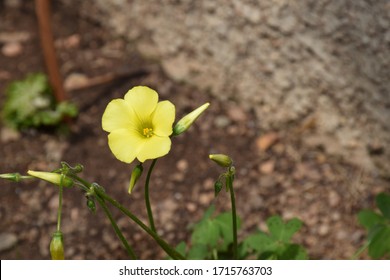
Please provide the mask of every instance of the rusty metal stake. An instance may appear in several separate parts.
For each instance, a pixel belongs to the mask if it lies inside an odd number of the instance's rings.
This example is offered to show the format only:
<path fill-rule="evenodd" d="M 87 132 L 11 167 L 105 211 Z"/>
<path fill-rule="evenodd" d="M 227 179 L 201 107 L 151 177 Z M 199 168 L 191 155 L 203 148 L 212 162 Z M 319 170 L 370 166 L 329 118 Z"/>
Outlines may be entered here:
<path fill-rule="evenodd" d="M 68 97 L 64 89 L 63 83 L 59 69 L 55 50 L 54 43 L 53 35 L 51 27 L 51 21 L 50 17 L 51 13 L 50 8 L 50 0 L 35 0 L 35 8 L 38 20 L 40 37 L 43 54 L 49 78 L 49 82 L 54 90 L 54 94 L 57 102 L 67 101 Z"/>

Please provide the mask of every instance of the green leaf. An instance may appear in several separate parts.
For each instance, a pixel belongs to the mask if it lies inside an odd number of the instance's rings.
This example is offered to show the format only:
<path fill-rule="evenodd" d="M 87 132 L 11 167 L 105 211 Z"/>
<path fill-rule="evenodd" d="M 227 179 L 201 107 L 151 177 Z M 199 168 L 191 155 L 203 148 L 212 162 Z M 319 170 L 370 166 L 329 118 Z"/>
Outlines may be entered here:
<path fill-rule="evenodd" d="M 384 217 L 385 217 L 390 220 L 390 195 L 388 195 L 384 193 L 381 193 L 376 196 L 376 202 L 378 207 L 382 213 Z"/>
<path fill-rule="evenodd" d="M 233 226 L 232 221 L 232 217 L 230 212 L 224 212 L 226 213 L 222 213 L 216 217 L 213 221 L 218 225 L 220 231 L 220 235 L 223 239 L 223 243 L 222 245 L 223 249 L 226 249 L 230 243 L 231 244 L 233 241 L 233 233 L 232 228 Z M 237 217 L 237 230 L 239 229 L 241 225 L 241 221 L 239 217 Z"/>
<path fill-rule="evenodd" d="M 303 260 L 307 259 L 307 254 L 304 248 L 301 246 L 297 244 L 288 244 L 284 249 L 282 253 L 278 256 L 278 259 L 285 260 Z"/>
<path fill-rule="evenodd" d="M 185 242 L 183 241 L 182 241 L 175 247 L 177 248 L 175 248 L 177 252 L 184 256 L 186 255 L 186 250 L 187 246 Z"/>
<path fill-rule="evenodd" d="M 208 258 L 209 254 L 208 248 L 206 245 L 202 244 L 197 244 L 193 246 L 192 246 L 188 254 L 188 259 L 193 260 L 203 260 Z"/>
<path fill-rule="evenodd" d="M 2 109 L 1 116 L 5 124 L 10 127 L 17 129 L 20 129 L 30 127 L 49 126 L 58 125 L 62 120 L 64 116 L 68 116 L 73 117 L 77 115 L 77 109 L 74 105 L 67 102 L 63 102 L 57 105 L 46 76 L 41 73 L 28 75 L 24 80 L 16 81 L 12 82 L 6 89 L 6 98 Z"/>
<path fill-rule="evenodd" d="M 291 238 L 295 233 L 299 231 L 303 223 L 302 222 L 302 221 L 296 218 L 292 218 L 284 227 L 284 233 L 283 231 L 281 240 L 285 242 L 289 242 Z"/>
<path fill-rule="evenodd" d="M 282 237 L 284 229 L 284 225 L 282 220 L 280 216 L 273 216 L 269 218 L 268 218 L 266 222 L 267 225 L 270 233 L 271 235 L 272 236 L 278 240 L 282 240 Z"/>
<path fill-rule="evenodd" d="M 369 230 L 374 226 L 378 224 L 384 223 L 386 220 L 384 217 L 378 214 L 371 210 L 367 209 L 363 210 L 358 213 L 358 220 L 360 224 L 368 230 Z"/>
<path fill-rule="evenodd" d="M 390 255 L 390 227 L 386 226 L 382 226 L 376 233 L 372 238 L 371 242 L 370 242 L 368 251 L 370 256 L 375 259 L 381 258 L 386 256 L 389 257 Z"/>
<path fill-rule="evenodd" d="M 207 245 L 211 247 L 216 247 L 218 241 L 220 236 L 219 232 L 220 233 L 218 225 L 212 221 L 208 220 L 204 221 L 196 226 L 191 237 L 191 241 L 193 245 L 202 244 Z"/>
<path fill-rule="evenodd" d="M 284 242 L 289 242 L 292 236 L 300 229 L 302 225 L 302 221 L 296 218 L 294 218 L 286 223 L 284 225 L 283 221 L 280 216 L 273 216 L 266 220 L 266 222 L 269 230 L 272 237 L 273 237 L 277 240 Z"/>
<path fill-rule="evenodd" d="M 213 203 L 206 211 L 203 216 L 200 222 L 204 221 L 210 218 L 211 216 L 215 211 L 215 206 Z"/>
<path fill-rule="evenodd" d="M 243 241 L 244 245 L 244 249 L 253 249 L 258 254 L 269 251 L 275 251 L 277 247 L 277 242 L 265 233 L 263 232 L 259 232 L 257 233 L 249 236 Z"/>

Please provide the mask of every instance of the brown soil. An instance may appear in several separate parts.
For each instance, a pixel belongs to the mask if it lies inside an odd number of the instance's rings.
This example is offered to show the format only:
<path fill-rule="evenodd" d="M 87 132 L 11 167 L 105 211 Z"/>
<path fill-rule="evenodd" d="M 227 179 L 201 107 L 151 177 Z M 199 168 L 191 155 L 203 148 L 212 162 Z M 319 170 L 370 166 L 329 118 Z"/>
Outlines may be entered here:
<path fill-rule="evenodd" d="M 101 128 L 101 116 L 110 99 L 122 97 L 129 88 L 136 85 L 147 85 L 159 91 L 161 99 L 168 99 L 176 105 L 177 119 L 208 100 L 212 105 L 188 133 L 174 139 L 171 153 L 158 161 L 151 183 L 151 195 L 157 227 L 160 235 L 173 245 L 190 239 L 190 225 L 198 220 L 211 203 L 215 203 L 220 211 L 229 210 L 229 199 L 224 192 L 214 201 L 213 183 L 222 170 L 208 160 L 208 153 L 227 153 L 234 159 L 237 172 L 235 184 L 238 212 L 243 221 L 240 238 L 257 228 L 265 229 L 265 218 L 278 213 L 286 219 L 297 217 L 306 223 L 294 240 L 306 247 L 311 259 L 348 259 L 364 243 L 365 232 L 357 223 L 356 215 L 362 208 L 373 207 L 375 195 L 389 187 L 389 182 L 348 163 L 341 158 L 328 155 L 321 146 L 309 149 L 301 143 L 311 125 L 284 127 L 276 131 L 261 131 L 253 113 L 236 106 L 234 101 L 220 101 L 189 86 L 175 83 L 167 78 L 156 63 L 142 60 L 134 50 L 132 44 L 115 37 L 100 25 L 79 15 L 78 11 L 54 2 L 52 19 L 62 74 L 67 78 L 76 72 L 91 77 L 124 70 L 134 74 L 103 85 L 69 93 L 72 101 L 78 105 L 81 113 L 71 125 L 69 135 L 61 135 L 45 130 L 26 130 L 15 136 L 2 126 L 0 157 L 0 173 L 13 172 L 25 173 L 28 169 L 49 170 L 57 168 L 62 160 L 71 164 L 82 163 L 85 168 L 83 178 L 104 186 L 107 192 L 137 214 L 146 222 L 142 180 L 131 196 L 127 195 L 127 187 L 132 167 L 116 160 L 107 146 L 107 135 Z M 47 184 L 39 182 L 11 183 L 0 180 L 0 234 L 7 233 L 17 237 L 17 243 L 10 249 L 0 252 L 0 259 L 49 259 L 48 244 L 56 226 L 57 189 Z M 124 259 L 128 257 L 100 208 L 94 216 L 87 208 L 85 196 L 76 188 L 65 191 L 64 201 L 63 230 L 65 237 L 66 259 Z M 33 5 L 29 2 L 15 8 L 0 3 L 0 34 L 27 34 L 27 40 L 20 42 L 21 52 L 13 57 L 3 52 L 0 57 L 0 104 L 4 102 L 4 90 L 10 81 L 23 78 L 30 72 L 44 71 L 44 66 Z M 118 223 L 141 259 L 160 259 L 166 256 L 154 241 L 119 213 L 114 211 Z M 7 44 L 1 40 L 0 48 Z"/>

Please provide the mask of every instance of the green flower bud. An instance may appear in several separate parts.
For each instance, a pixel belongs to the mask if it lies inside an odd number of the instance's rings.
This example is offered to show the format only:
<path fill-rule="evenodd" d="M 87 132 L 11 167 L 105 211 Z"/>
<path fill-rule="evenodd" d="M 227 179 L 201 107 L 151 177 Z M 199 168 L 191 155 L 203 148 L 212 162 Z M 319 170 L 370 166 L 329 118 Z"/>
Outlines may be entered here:
<path fill-rule="evenodd" d="M 64 249 L 63 236 L 62 232 L 58 231 L 53 234 L 52 239 L 50 243 L 50 252 L 52 260 L 64 260 Z"/>
<path fill-rule="evenodd" d="M 215 195 L 216 198 L 217 196 L 222 189 L 223 185 L 222 182 L 218 181 L 216 181 L 214 185 Z"/>
<path fill-rule="evenodd" d="M 72 179 L 64 175 L 56 173 L 48 172 L 37 171 L 33 171 L 29 170 L 27 173 L 32 176 L 49 182 L 59 186 L 62 184 L 62 186 L 66 187 L 70 187 L 73 186 L 73 182 L 74 183 Z"/>
<path fill-rule="evenodd" d="M 93 213 L 97 212 L 96 211 L 96 205 L 94 200 L 90 198 L 88 198 L 87 201 L 87 206 L 89 210 Z"/>
<path fill-rule="evenodd" d="M 0 178 L 9 180 L 14 182 L 18 182 L 22 180 L 21 179 L 25 176 L 22 176 L 18 173 L 7 173 L 5 174 L 0 174 Z"/>
<path fill-rule="evenodd" d="M 194 121 L 209 107 L 210 103 L 206 103 L 204 104 L 185 116 L 177 122 L 173 129 L 173 135 L 176 136 L 181 134 L 190 128 Z"/>
<path fill-rule="evenodd" d="M 128 192 L 129 192 L 130 195 L 132 191 L 135 186 L 136 183 L 142 174 L 143 170 L 143 167 L 141 163 L 140 163 L 133 169 L 130 180 Z"/>
<path fill-rule="evenodd" d="M 232 159 L 228 156 L 223 154 L 210 154 L 209 157 L 212 160 L 222 167 L 231 167 L 232 163 L 233 163 Z"/>

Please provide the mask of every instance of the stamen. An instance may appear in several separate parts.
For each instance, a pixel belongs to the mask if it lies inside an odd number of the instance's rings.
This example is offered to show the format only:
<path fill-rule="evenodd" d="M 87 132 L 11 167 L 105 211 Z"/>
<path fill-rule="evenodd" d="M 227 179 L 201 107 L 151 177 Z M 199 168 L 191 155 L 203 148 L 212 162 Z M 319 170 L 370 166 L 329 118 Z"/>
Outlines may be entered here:
<path fill-rule="evenodd" d="M 148 138 L 152 136 L 153 134 L 153 129 L 151 128 L 144 128 L 143 131 L 143 135 L 147 137 Z"/>

